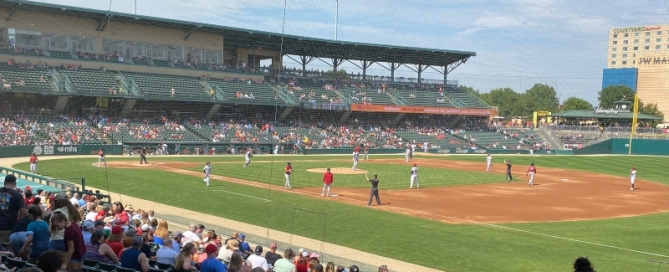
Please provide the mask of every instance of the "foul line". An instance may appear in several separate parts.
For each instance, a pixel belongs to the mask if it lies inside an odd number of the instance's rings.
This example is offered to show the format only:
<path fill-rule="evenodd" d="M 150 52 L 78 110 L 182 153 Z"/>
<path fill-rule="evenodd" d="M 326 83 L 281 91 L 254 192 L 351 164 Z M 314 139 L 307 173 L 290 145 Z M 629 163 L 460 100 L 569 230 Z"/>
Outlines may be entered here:
<path fill-rule="evenodd" d="M 265 202 L 271 202 L 271 200 L 263 198 L 247 195 L 233 192 L 222 190 L 211 190 L 215 192 L 220 192 L 237 195 L 246 197 L 256 199 L 261 200 Z"/>

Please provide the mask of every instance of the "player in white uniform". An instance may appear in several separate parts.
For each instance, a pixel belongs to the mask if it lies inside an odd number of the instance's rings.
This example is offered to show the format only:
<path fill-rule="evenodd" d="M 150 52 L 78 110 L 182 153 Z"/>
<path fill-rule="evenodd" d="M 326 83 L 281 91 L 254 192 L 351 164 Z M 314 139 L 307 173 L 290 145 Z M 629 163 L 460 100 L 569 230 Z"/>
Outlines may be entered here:
<path fill-rule="evenodd" d="M 206 182 L 206 186 L 209 187 L 210 183 L 210 177 L 211 169 L 210 162 L 206 162 L 206 164 L 204 168 L 203 169 L 204 177 L 203 182 Z"/>
<path fill-rule="evenodd" d="M 414 188 L 413 187 L 414 181 L 416 184 L 416 188 L 420 188 L 418 181 L 418 170 L 417 165 L 418 164 L 414 163 L 412 168 L 411 171 L 410 185 L 410 189 Z"/>
<path fill-rule="evenodd" d="M 486 162 L 487 166 L 486 171 L 492 171 L 492 157 L 490 153 L 488 153 L 486 160 Z"/>
<path fill-rule="evenodd" d="M 424 153 L 428 153 L 429 145 L 429 143 L 428 142 L 424 142 L 423 146 L 424 152 Z"/>
<path fill-rule="evenodd" d="M 405 152 L 405 162 L 408 162 L 409 161 L 411 149 L 409 148 L 407 148 Z"/>
<path fill-rule="evenodd" d="M 252 155 L 253 157 L 251 149 L 247 149 L 247 151 L 245 157 L 245 161 L 246 161 L 243 167 L 245 168 L 249 165 L 251 161 L 251 159 Z"/>
<path fill-rule="evenodd" d="M 359 152 L 355 152 L 354 150 L 353 155 L 353 159 L 352 157 L 353 163 L 352 169 L 355 170 L 353 171 L 357 170 L 357 166 L 359 157 Z"/>
<path fill-rule="evenodd" d="M 415 154 L 416 143 L 415 145 L 415 143 L 410 145 L 411 149 L 410 157 L 412 160 Z"/>
<path fill-rule="evenodd" d="M 634 186 L 635 181 L 636 173 L 637 172 L 635 167 L 633 167 L 631 168 L 630 177 L 631 186 L 630 190 L 634 190 L 635 189 Z"/>
<path fill-rule="evenodd" d="M 530 152 L 530 156 L 533 156 L 534 152 L 534 147 L 530 147 L 529 152 Z"/>

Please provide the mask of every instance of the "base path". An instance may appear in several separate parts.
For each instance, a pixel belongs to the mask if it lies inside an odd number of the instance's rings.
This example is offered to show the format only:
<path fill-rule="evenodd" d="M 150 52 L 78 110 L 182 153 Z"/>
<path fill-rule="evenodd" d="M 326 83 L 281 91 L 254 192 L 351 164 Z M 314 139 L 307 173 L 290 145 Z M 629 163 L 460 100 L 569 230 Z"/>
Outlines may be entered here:
<path fill-rule="evenodd" d="M 450 223 L 462 224 L 483 223 L 546 222 L 604 219 L 635 216 L 669 211 L 669 206 L 666 202 L 666 195 L 669 195 L 669 186 L 656 183 L 637 180 L 635 186 L 637 190 L 631 191 L 628 178 L 592 173 L 539 167 L 539 173 L 535 178 L 535 186 L 530 186 L 525 182 L 503 182 L 504 172 L 500 163 L 493 172 L 499 174 L 501 183 L 493 184 L 436 187 L 416 189 L 384 190 L 381 182 L 380 191 L 382 206 L 373 208 Z M 366 162 L 373 163 L 407 165 L 415 162 L 421 167 L 453 169 L 477 172 L 486 172 L 484 163 L 422 159 L 415 159 L 408 163 L 401 159 L 374 159 Z M 331 192 L 339 197 L 322 198 L 362 206 L 367 204 L 370 189 L 358 188 L 344 188 L 334 186 Z M 173 162 L 167 162 L 153 166 L 165 171 L 201 177 L 201 173 L 183 169 L 197 165 L 193 163 Z M 321 187 L 294 188 L 290 190 L 274 185 L 271 189 L 321 198 Z M 216 175 L 212 175 L 211 179 L 265 188 L 270 185 L 259 182 Z M 108 167 L 144 167 L 137 164 L 115 162 Z M 347 174 L 362 174 L 364 170 L 353 171 L 346 167 Z M 516 176 L 526 169 L 517 166 Z M 317 169 L 320 173 L 326 169 Z"/>
<path fill-rule="evenodd" d="M 288 233 L 274 230 L 224 218 L 150 201 L 116 193 L 108 192 L 116 200 L 121 199 L 125 205 L 130 204 L 137 208 L 145 208 L 149 207 L 156 212 L 157 216 L 175 217 L 184 218 L 192 223 L 201 223 L 205 225 L 217 225 L 249 234 L 266 238 L 271 241 L 276 241 L 281 245 L 293 244 L 292 249 L 302 248 L 319 248 L 322 244 L 322 251 L 329 256 L 335 256 L 341 259 L 350 260 L 351 263 L 340 263 L 344 265 L 358 264 L 365 271 L 372 271 L 381 264 L 385 264 L 394 271 L 418 271 L 437 272 L 438 270 L 385 257 L 365 252 Z M 29 161 L 27 157 L 23 158 L 0 158 L 0 166 L 11 167 L 15 164 Z M 202 164 L 184 163 L 166 163 L 161 165 L 160 162 L 152 165 L 155 167 L 163 167 L 171 169 L 176 169 L 170 167 L 190 167 Z M 72 156 L 41 156 L 40 161 L 73 158 Z M 113 162 L 108 162 L 108 167 L 133 167 L 129 164 Z M 97 156 L 78 156 L 77 158 L 91 157 L 91 163 L 97 167 Z M 145 166 L 135 163 L 134 167 L 147 167 L 151 168 L 151 164 Z M 126 156 L 108 156 L 108 158 L 129 158 Z M 86 187 L 92 191 L 98 189 Z M 218 156 L 207 156 L 213 159 Z M 103 193 L 108 193 L 104 190 L 99 190 Z M 222 235 L 229 235 L 229 233 L 222 233 Z M 162 156 L 151 156 L 154 158 Z M 170 158 L 174 156 L 164 156 Z M 200 177 L 200 173 L 195 173 Z M 182 170 L 188 172 L 195 172 Z"/>

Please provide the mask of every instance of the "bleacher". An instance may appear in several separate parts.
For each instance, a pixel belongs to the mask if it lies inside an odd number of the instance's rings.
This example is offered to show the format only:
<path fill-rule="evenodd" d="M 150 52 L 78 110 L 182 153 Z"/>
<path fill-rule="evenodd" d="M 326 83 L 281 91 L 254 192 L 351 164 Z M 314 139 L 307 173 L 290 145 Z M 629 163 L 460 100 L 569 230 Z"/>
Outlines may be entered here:
<path fill-rule="evenodd" d="M 489 108 L 489 106 L 484 103 L 477 98 L 470 94 L 458 88 L 444 88 L 444 93 L 453 99 L 461 102 L 463 107 L 468 108 Z"/>
<path fill-rule="evenodd" d="M 230 101 L 234 101 L 235 103 L 246 104 L 273 105 L 282 105 L 287 103 L 284 100 L 277 96 L 277 94 L 269 84 L 253 83 L 249 84 L 248 82 L 238 81 L 229 81 L 221 79 L 211 78 L 207 80 L 210 85 L 218 86 L 224 93 L 225 100 Z M 250 96 L 252 94 L 254 99 L 241 97 L 239 98 L 235 95 L 239 92 L 242 96 L 245 94 Z"/>
<path fill-rule="evenodd" d="M 82 120 L 83 123 L 79 123 L 75 121 L 66 120 L 61 118 L 39 117 L 34 117 L 30 120 L 36 121 L 42 129 L 37 132 L 42 138 L 50 140 L 57 144 L 59 136 L 68 137 L 72 142 L 72 144 L 98 144 L 102 142 L 101 138 L 90 124 L 88 120 Z M 76 141 L 71 139 L 72 134 L 76 134 L 78 139 Z M 50 136 L 50 132 L 54 132 L 56 135 Z M 49 126 L 53 124 L 53 127 Z"/>
<path fill-rule="evenodd" d="M 123 74 L 128 80 L 133 79 L 141 91 L 149 97 L 154 98 L 171 99 L 171 89 L 175 88 L 175 94 L 174 99 L 207 101 L 212 99 L 200 82 L 200 79 L 190 76 L 180 76 L 160 74 L 133 72 L 123 72 Z"/>
<path fill-rule="evenodd" d="M 96 69 L 82 69 L 78 70 L 61 70 L 59 73 L 69 78 L 77 93 L 92 93 L 109 94 L 109 89 L 113 86 L 116 90 L 120 90 L 116 79 L 117 72 L 113 71 L 108 71 L 104 72 Z"/>
<path fill-rule="evenodd" d="M 495 132 L 481 131 L 467 131 L 458 135 L 458 136 L 469 141 L 473 142 L 477 145 L 482 148 L 486 148 L 491 147 L 496 143 L 498 148 L 502 148 L 503 146 L 510 147 L 514 147 L 520 144 L 519 140 L 509 136 L 506 136 L 500 133 Z"/>
<path fill-rule="evenodd" d="M 418 144 L 422 144 L 426 142 L 432 145 L 437 146 L 441 149 L 450 149 L 467 148 L 467 141 L 463 140 L 448 133 L 439 134 L 444 138 L 438 139 L 436 134 L 434 135 L 422 134 L 418 132 L 407 130 L 397 130 L 396 134 L 406 141 L 416 142 Z"/>
<path fill-rule="evenodd" d="M 154 142 L 158 143 L 163 142 L 204 142 L 204 140 L 192 133 L 188 129 L 173 129 L 167 128 L 164 124 L 157 121 L 148 121 L 148 122 L 133 120 L 128 123 L 127 126 L 123 126 L 119 128 L 120 132 L 112 135 L 114 141 L 131 142 Z M 186 124 L 182 126 L 186 128 Z M 141 129 L 143 125 L 145 129 Z M 149 135 L 149 137 L 145 137 L 145 135 Z"/>
<path fill-rule="evenodd" d="M 392 98 L 385 93 L 379 93 L 378 90 L 372 89 L 362 89 L 347 88 L 338 90 L 342 93 L 349 95 L 354 98 L 352 103 L 363 103 L 363 97 L 371 98 L 371 104 L 393 105 L 397 105 L 392 101 Z M 365 93 L 365 95 L 360 95 L 361 91 Z"/>
<path fill-rule="evenodd" d="M 443 96 L 436 92 L 428 92 L 421 90 L 417 91 L 403 90 L 395 90 L 391 93 L 397 97 L 401 97 L 410 104 L 407 105 L 418 106 L 443 107 L 455 107 L 449 100 L 447 97 Z M 415 95 L 415 99 L 411 97 L 412 94 Z M 444 102 L 437 102 L 442 101 Z"/>
<path fill-rule="evenodd" d="M 36 66 L 32 69 L 21 68 L 17 65 L 8 65 L 5 61 L 0 64 L 0 77 L 4 80 L 3 83 L 10 84 L 12 90 L 19 92 L 25 91 L 28 92 L 54 92 L 53 88 L 50 83 L 50 74 L 48 70 L 44 68 L 39 68 Z M 25 86 L 20 86 L 14 83 L 20 78 L 25 79 Z M 39 81 L 41 76 L 44 76 L 45 82 Z M 3 90 L 5 86 L 0 86 Z"/>

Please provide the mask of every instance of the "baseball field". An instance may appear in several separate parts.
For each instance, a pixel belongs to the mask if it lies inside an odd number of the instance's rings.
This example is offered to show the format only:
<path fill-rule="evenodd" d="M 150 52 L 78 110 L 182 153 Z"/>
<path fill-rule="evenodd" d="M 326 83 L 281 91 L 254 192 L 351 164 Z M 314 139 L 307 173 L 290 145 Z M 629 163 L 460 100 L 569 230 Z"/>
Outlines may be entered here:
<path fill-rule="evenodd" d="M 669 261 L 669 197 L 669 180 L 663 170 L 669 163 L 669 157 L 647 156 L 557 156 L 493 155 L 493 171 L 485 171 L 485 155 L 418 156 L 406 164 L 402 156 L 375 156 L 361 161 L 357 171 L 351 171 L 351 156 L 255 156 L 248 168 L 243 168 L 244 156 L 190 156 L 148 157 L 150 165 L 139 165 L 139 158 L 108 158 L 108 169 L 97 167 L 97 160 L 88 157 L 40 161 L 40 174 L 55 177 L 85 177 L 89 186 L 300 235 L 412 263 L 447 271 L 570 271 L 574 258 L 588 256 L 598 271 L 658 271 L 658 265 L 648 260 Z M 379 174 L 381 206 L 366 207 L 370 187 L 364 175 Z M 334 171 L 333 197 L 321 197 L 323 170 L 328 167 Z M 327 214 L 326 225 L 316 216 L 306 214 L 296 223 L 289 214 L 293 208 Z M 293 164 L 292 191 L 284 188 L 283 167 L 289 161 Z M 418 165 L 420 189 L 409 189 L 410 172 L 413 162 Z M 212 163 L 211 187 L 206 187 L 202 181 L 202 169 L 206 160 Z M 514 182 L 504 182 L 504 159 L 512 159 Z M 536 163 L 537 173 L 533 186 L 528 186 L 525 174 L 530 163 Z M 630 190 L 629 172 L 632 165 L 637 168 L 636 190 Z M 28 162 L 13 167 L 29 171 Z M 659 267 L 659 271 L 669 271 L 668 265 Z"/>

